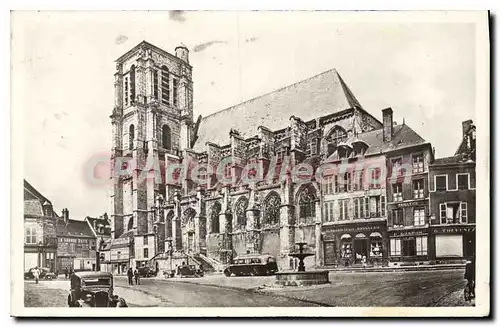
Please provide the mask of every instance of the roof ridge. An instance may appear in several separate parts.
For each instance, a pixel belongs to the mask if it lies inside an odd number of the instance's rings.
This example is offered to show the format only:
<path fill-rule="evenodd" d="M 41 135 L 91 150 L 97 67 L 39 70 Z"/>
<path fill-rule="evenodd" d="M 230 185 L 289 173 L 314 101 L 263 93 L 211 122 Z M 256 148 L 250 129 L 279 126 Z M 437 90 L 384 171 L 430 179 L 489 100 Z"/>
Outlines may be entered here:
<path fill-rule="evenodd" d="M 214 116 L 219 113 L 232 109 L 243 104 L 245 104 L 251 102 L 268 95 L 279 92 L 284 90 L 295 86 L 304 82 L 309 81 L 320 76 L 325 75 L 328 73 L 334 72 L 339 78 L 340 76 L 335 68 L 331 68 L 331 69 L 322 72 L 315 75 L 299 81 L 271 91 L 265 93 L 255 97 L 246 100 L 229 107 L 220 110 L 208 115 L 204 117 L 202 117 L 202 120 L 209 117 Z"/>

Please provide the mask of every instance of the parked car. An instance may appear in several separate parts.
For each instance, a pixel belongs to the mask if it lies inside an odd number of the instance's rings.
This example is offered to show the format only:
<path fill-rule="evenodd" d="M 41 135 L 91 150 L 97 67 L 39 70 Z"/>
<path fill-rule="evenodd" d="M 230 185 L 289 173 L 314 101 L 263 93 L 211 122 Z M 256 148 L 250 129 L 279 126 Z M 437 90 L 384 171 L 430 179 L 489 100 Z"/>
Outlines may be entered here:
<path fill-rule="evenodd" d="M 93 271 L 89 272 L 76 272 L 71 276 L 70 285 L 70 293 L 67 299 L 69 307 L 115 307 L 119 299 L 113 294 L 113 276 L 111 273 L 103 272 L 96 272 Z"/>
<path fill-rule="evenodd" d="M 152 277 L 156 276 L 156 271 L 147 266 L 143 267 L 139 267 L 138 269 L 138 272 L 140 277 Z"/>
<path fill-rule="evenodd" d="M 178 274 L 181 278 L 184 277 L 203 277 L 204 273 L 202 270 L 198 269 L 193 265 L 186 265 L 182 266 L 180 266 L 178 267 L 177 276 Z"/>
<path fill-rule="evenodd" d="M 55 273 L 51 272 L 49 268 L 38 268 L 40 271 L 39 279 L 44 279 L 49 280 L 56 279 L 57 277 L 57 275 Z M 33 270 L 36 268 L 32 268 L 28 270 L 30 271 L 24 273 L 24 278 L 25 280 L 34 279 Z"/>
<path fill-rule="evenodd" d="M 259 254 L 255 255 L 245 255 L 239 256 L 233 259 L 231 264 L 224 269 L 225 276 L 229 277 L 233 275 L 238 276 L 262 276 L 275 274 L 278 270 L 276 259 L 270 255 L 262 255 Z"/>

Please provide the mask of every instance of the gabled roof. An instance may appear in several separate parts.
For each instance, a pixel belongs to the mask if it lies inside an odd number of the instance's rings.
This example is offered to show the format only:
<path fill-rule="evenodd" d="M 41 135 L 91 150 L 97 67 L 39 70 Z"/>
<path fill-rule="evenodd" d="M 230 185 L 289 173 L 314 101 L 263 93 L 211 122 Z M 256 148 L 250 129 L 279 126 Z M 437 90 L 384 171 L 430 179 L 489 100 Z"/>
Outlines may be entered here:
<path fill-rule="evenodd" d="M 44 216 L 43 209 L 42 205 L 39 200 L 25 200 L 24 203 L 24 215 L 43 216 Z"/>
<path fill-rule="evenodd" d="M 348 109 L 361 106 L 348 87 L 335 69 L 332 69 L 302 81 L 244 102 L 235 106 L 222 110 L 202 118 L 199 125 L 197 137 L 193 146 L 194 151 L 202 151 L 208 141 L 216 144 L 223 145 L 229 143 L 229 133 L 232 128 L 240 132 L 241 137 L 248 138 L 258 133 L 258 126 L 264 126 L 273 131 L 289 127 L 289 119 L 293 115 L 305 121 L 328 115 Z"/>
<path fill-rule="evenodd" d="M 27 200 L 33 200 L 37 199 L 37 200 L 41 201 L 41 203 L 47 202 L 50 204 L 52 203 L 45 197 L 28 182 L 24 179 L 24 199 Z"/>
<path fill-rule="evenodd" d="M 81 237 L 95 237 L 87 222 L 82 220 L 75 220 L 69 219 L 67 223 L 62 219 L 58 219 L 57 224 L 56 230 L 57 236 Z"/>
<path fill-rule="evenodd" d="M 393 126 L 393 134 L 391 142 L 384 142 L 383 137 L 383 128 L 370 131 L 358 134 L 357 137 L 352 137 L 345 142 L 349 144 L 356 140 L 360 140 L 366 143 L 368 147 L 364 155 L 366 156 L 385 153 L 396 150 L 412 146 L 420 145 L 428 143 L 425 140 L 406 124 Z M 327 162 L 340 160 L 339 159 L 336 151 L 328 157 Z"/>
<path fill-rule="evenodd" d="M 44 209 L 43 211 L 43 206 L 47 204 L 52 207 L 52 203 L 28 182 L 24 179 L 24 215 L 40 216 L 45 216 Z M 52 208 L 50 216 L 55 218 L 59 216 L 54 212 L 53 208 Z"/>

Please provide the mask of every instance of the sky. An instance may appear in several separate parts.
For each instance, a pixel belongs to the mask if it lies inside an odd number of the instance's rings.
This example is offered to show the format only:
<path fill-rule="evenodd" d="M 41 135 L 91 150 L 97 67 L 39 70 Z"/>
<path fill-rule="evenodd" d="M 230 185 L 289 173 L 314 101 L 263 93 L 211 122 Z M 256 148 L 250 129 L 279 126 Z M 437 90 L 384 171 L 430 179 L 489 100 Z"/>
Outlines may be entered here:
<path fill-rule="evenodd" d="M 109 117 L 114 105 L 114 60 L 143 40 L 173 53 L 176 46 L 183 43 L 190 49 L 190 63 L 193 67 L 195 117 L 206 115 L 331 69 L 335 67 L 363 107 L 381 121 L 381 109 L 393 107 L 395 120 L 399 123 L 405 122 L 435 147 L 437 157 L 453 155 L 461 139 L 461 121 L 475 119 L 476 101 L 475 30 L 473 24 L 400 19 L 373 19 L 353 20 L 341 15 L 324 12 L 152 12 L 17 12 L 12 15 L 12 80 L 16 88 L 11 109 L 23 111 L 24 177 L 54 204 L 56 210 L 69 209 L 71 218 L 82 219 L 86 216 L 97 216 L 110 211 L 108 187 L 91 185 L 84 179 L 84 167 L 91 157 L 109 153 L 111 146 L 111 122 Z"/>

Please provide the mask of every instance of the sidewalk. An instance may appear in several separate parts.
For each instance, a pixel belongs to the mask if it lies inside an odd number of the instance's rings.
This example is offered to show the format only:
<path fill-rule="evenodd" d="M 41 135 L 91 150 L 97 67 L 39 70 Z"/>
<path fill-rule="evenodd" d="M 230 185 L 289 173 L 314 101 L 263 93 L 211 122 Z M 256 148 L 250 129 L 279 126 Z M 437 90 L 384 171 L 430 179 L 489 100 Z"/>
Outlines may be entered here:
<path fill-rule="evenodd" d="M 461 269 L 465 269 L 465 264 L 437 264 L 435 265 L 422 265 L 406 266 L 384 267 L 365 267 L 367 268 L 359 267 L 331 267 L 319 268 L 319 270 L 326 270 L 334 272 L 336 271 L 343 272 L 390 272 L 413 271 L 427 271 L 438 270 Z"/>

